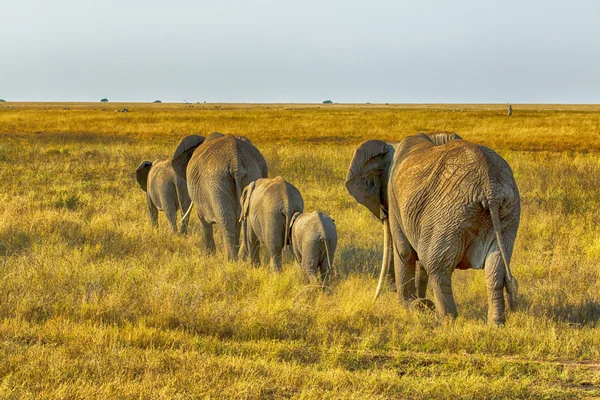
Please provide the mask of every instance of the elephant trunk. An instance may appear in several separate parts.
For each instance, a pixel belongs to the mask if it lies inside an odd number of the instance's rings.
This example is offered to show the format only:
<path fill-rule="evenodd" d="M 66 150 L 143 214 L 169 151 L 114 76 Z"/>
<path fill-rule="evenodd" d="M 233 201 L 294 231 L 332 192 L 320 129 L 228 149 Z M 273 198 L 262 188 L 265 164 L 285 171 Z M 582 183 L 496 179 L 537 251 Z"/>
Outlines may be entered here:
<path fill-rule="evenodd" d="M 382 265 L 379 280 L 374 299 L 374 303 L 381 293 L 388 271 L 391 259 L 392 243 L 388 218 L 384 218 L 382 222 L 383 222 L 384 244 Z"/>

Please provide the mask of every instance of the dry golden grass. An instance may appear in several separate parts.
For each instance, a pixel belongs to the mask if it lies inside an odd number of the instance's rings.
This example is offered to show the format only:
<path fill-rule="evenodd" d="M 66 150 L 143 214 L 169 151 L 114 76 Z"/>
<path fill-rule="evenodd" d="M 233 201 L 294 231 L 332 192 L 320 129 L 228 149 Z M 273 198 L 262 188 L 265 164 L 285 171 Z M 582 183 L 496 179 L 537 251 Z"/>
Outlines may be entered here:
<path fill-rule="evenodd" d="M 508 118 L 502 105 L 363 105 L 68 104 L 1 103 L 0 114 L 0 397 L 13 398 L 425 398 L 574 398 L 600 395 L 600 106 L 514 106 L 514 117 Z M 522 292 L 521 306 L 502 328 L 487 327 L 485 286 L 482 271 L 457 271 L 453 277 L 460 317 L 452 323 L 403 309 L 390 291 L 374 306 L 372 300 L 381 253 L 380 225 L 347 194 L 343 182 L 355 146 L 367 138 L 396 140 L 419 131 L 454 130 L 469 140 L 495 148 L 511 164 L 522 194 L 523 213 L 513 264 Z M 281 175 L 301 189 L 307 210 L 321 210 L 335 218 L 340 238 L 335 260 L 342 277 L 325 292 L 308 286 L 301 270 L 288 259 L 280 276 L 245 263 L 226 263 L 222 253 L 207 258 L 198 249 L 198 222 L 192 218 L 189 237 L 171 235 L 161 214 L 159 230 L 153 230 L 147 219 L 144 196 L 135 181 L 135 169 L 141 160 L 168 157 L 182 135 L 216 131 L 242 134 L 250 138 L 267 159 L 271 176 Z M 127 106 L 129 113 L 113 112 Z"/>

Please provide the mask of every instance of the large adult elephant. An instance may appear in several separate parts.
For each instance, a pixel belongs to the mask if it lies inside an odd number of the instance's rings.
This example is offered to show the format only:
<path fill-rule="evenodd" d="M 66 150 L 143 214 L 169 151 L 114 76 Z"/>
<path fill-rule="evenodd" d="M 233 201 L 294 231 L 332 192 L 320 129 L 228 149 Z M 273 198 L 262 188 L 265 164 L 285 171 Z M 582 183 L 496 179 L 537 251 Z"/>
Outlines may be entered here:
<path fill-rule="evenodd" d="M 504 289 L 506 289 L 510 307 L 515 306 L 518 285 L 510 270 L 510 261 L 520 219 L 520 196 L 511 168 L 503 158 L 489 148 L 473 144 L 452 133 L 437 133 L 430 136 L 423 134 L 407 137 L 395 146 L 379 140 L 370 140 L 362 143 L 356 150 L 348 172 L 346 186 L 352 196 L 371 211 L 383 223 L 384 237 L 383 263 L 376 296 L 378 295 L 393 258 L 397 291 L 401 301 L 408 302 L 417 298 L 419 293 L 424 295 L 427 281 L 431 282 L 439 315 L 456 317 L 457 313 L 451 285 L 451 276 L 455 269 L 484 269 L 488 294 L 488 322 L 499 324 L 505 321 Z M 425 279 L 418 279 L 415 274 L 417 261 L 421 264 Z"/>
<path fill-rule="evenodd" d="M 213 224 L 219 224 L 222 228 L 227 257 L 230 260 L 236 260 L 239 249 L 240 225 L 238 221 L 241 213 L 239 201 L 244 187 L 260 178 L 266 178 L 268 174 L 267 164 L 260 152 L 247 138 L 228 134 L 214 133 L 206 137 L 192 135 L 181 140 L 173 156 L 172 164 L 177 174 L 187 181 L 188 189 L 192 202 L 189 211 L 195 203 L 200 220 L 204 246 L 208 253 L 215 253 L 215 244 L 213 234 Z"/>

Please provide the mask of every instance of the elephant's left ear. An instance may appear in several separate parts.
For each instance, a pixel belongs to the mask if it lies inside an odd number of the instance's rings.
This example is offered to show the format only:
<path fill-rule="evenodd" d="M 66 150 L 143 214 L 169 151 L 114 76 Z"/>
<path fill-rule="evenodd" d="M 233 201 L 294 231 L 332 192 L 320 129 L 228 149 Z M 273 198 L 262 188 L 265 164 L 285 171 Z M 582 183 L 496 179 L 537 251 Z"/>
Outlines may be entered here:
<path fill-rule="evenodd" d="M 196 135 L 189 135 L 182 139 L 178 145 L 174 153 L 171 163 L 173 168 L 177 174 L 177 175 L 186 180 L 186 176 L 187 166 L 196 148 L 202 144 L 205 140 L 204 136 Z"/>
<path fill-rule="evenodd" d="M 384 197 L 384 192 L 387 185 L 387 171 L 392 163 L 394 150 L 390 144 L 380 140 L 369 140 L 362 143 L 356 150 L 350 165 L 346 181 L 346 187 L 349 192 L 358 202 L 366 207 L 379 219 L 383 218 L 381 211 L 387 200 Z"/>
<path fill-rule="evenodd" d="M 136 175 L 137 181 L 142 189 L 143 189 L 145 193 L 147 190 L 147 182 L 149 173 L 153 163 L 149 161 L 143 161 L 138 167 L 136 171 Z"/>

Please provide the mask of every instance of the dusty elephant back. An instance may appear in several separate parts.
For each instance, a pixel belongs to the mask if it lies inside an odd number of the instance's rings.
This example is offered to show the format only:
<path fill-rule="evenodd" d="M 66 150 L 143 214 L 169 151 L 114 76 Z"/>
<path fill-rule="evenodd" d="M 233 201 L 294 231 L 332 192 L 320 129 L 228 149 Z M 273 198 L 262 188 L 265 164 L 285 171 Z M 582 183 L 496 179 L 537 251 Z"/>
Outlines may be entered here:
<path fill-rule="evenodd" d="M 251 197 L 249 209 L 249 214 L 253 225 L 257 230 L 262 242 L 268 241 L 269 233 L 281 232 L 281 243 L 284 247 L 288 240 L 288 235 L 292 216 L 297 212 L 303 212 L 304 208 L 304 201 L 298 189 L 292 184 L 286 181 L 279 176 L 274 178 L 260 179 L 256 181 L 254 191 Z"/>
<path fill-rule="evenodd" d="M 501 204 L 500 215 L 503 227 L 512 226 L 520 217 L 520 199 L 518 189 L 512 171 L 506 162 L 496 153 L 489 149 L 466 141 L 459 140 L 449 142 L 442 146 L 425 146 L 409 154 L 403 159 L 397 160 L 392 170 L 389 195 L 392 203 L 399 205 L 390 211 L 395 213 L 395 219 L 400 221 L 402 230 L 413 247 L 420 253 L 422 249 L 430 246 L 432 238 L 439 236 L 457 238 L 456 246 L 460 245 L 469 246 L 468 242 L 480 247 L 489 246 L 495 240 L 492 223 L 487 208 L 487 200 L 493 197 Z M 478 267 L 481 262 L 475 261 L 476 266 L 467 263 L 469 267 Z"/>
<path fill-rule="evenodd" d="M 191 199 L 198 208 L 199 212 L 207 222 L 217 222 L 215 211 L 212 206 L 215 202 L 214 195 L 226 193 L 231 199 L 226 206 L 235 208 L 234 213 L 239 217 L 240 213 L 239 200 L 243 188 L 251 182 L 268 175 L 267 165 L 262 155 L 250 141 L 238 138 L 232 135 L 228 134 L 221 136 L 209 136 L 206 141 L 195 150 L 187 167 L 187 177 L 188 189 Z"/>
<path fill-rule="evenodd" d="M 337 232 L 335 224 L 332 218 L 325 214 L 314 211 L 310 213 L 304 213 L 299 216 L 294 223 L 292 234 L 292 243 L 295 241 L 299 243 L 317 243 L 324 240 L 333 241 L 337 244 Z"/>

